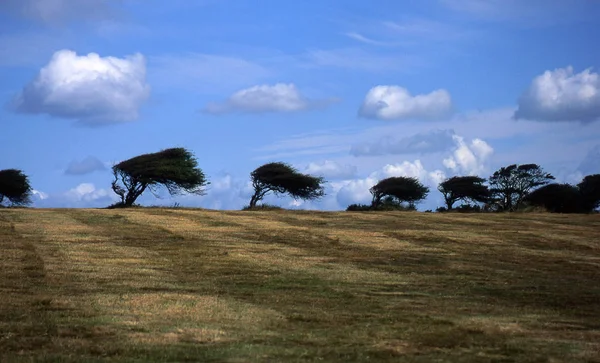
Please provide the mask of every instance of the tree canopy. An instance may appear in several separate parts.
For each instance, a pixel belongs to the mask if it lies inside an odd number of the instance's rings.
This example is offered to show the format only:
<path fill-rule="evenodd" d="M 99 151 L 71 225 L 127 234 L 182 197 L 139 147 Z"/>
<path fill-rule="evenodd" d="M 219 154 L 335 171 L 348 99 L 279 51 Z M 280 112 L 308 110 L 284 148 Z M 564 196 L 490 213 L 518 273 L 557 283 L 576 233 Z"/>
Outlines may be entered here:
<path fill-rule="evenodd" d="M 301 173 L 291 166 L 282 162 L 273 162 L 260 166 L 251 173 L 251 177 L 254 193 L 250 201 L 249 208 L 255 207 L 258 201 L 262 200 L 267 193 L 272 192 L 276 194 L 287 194 L 295 199 L 312 200 L 317 199 L 325 195 L 323 185 L 325 182 L 323 178 Z"/>
<path fill-rule="evenodd" d="M 494 201 L 499 207 L 502 210 L 514 211 L 520 207 L 525 196 L 535 188 L 545 185 L 556 178 L 549 173 L 544 172 L 542 168 L 536 164 L 525 164 L 521 165 L 513 164 L 502 168 L 495 172 L 489 179 L 490 191 Z"/>
<path fill-rule="evenodd" d="M 452 210 L 454 203 L 459 201 L 486 202 L 489 198 L 490 192 L 487 186 L 483 184 L 485 179 L 475 176 L 455 176 L 445 180 L 438 186 L 438 190 L 443 194 L 447 210 Z"/>
<path fill-rule="evenodd" d="M 154 153 L 143 154 L 116 164 L 112 169 L 115 179 L 112 183 L 112 189 L 120 197 L 122 206 L 131 206 L 140 195 L 147 189 L 156 195 L 157 187 L 165 187 L 172 196 L 185 192 L 200 195 L 204 194 L 204 186 L 208 184 L 205 175 L 199 167 L 196 159 L 191 152 L 183 148 L 171 148 Z"/>
<path fill-rule="evenodd" d="M 577 186 L 579 190 L 582 198 L 583 207 L 585 211 L 590 212 L 600 207 L 600 174 L 596 174 L 592 175 L 589 175 L 583 178 L 583 179 Z"/>
<path fill-rule="evenodd" d="M 21 170 L 15 169 L 7 169 L 5 170 L 0 170 L 0 206 L 6 198 L 12 205 L 21 206 L 27 205 L 31 203 L 31 199 L 32 189 L 29 182 L 28 176 L 24 174 Z"/>
<path fill-rule="evenodd" d="M 393 197 L 399 202 L 407 202 L 410 207 L 414 207 L 415 203 L 426 198 L 429 192 L 429 189 L 420 183 L 418 179 L 407 177 L 390 177 L 380 181 L 369 190 L 373 196 L 372 205 L 375 209 L 380 206 L 384 197 Z"/>
<path fill-rule="evenodd" d="M 547 211 L 557 213 L 577 213 L 582 212 L 582 198 L 578 188 L 569 184 L 558 184 L 554 183 L 545 185 L 529 193 L 524 199 L 524 201 L 532 205 L 539 206 L 543 206 Z"/>

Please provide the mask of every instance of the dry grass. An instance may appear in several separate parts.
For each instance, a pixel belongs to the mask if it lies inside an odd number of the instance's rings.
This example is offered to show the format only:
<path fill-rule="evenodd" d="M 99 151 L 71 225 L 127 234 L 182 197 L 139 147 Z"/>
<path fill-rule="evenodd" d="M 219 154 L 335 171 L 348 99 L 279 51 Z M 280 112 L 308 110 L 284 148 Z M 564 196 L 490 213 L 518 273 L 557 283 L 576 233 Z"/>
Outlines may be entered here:
<path fill-rule="evenodd" d="M 174 209 L 88 210 L 5 209 L 0 212 L 0 362 L 125 362 L 386 361 L 419 362 L 445 361 L 468 362 L 600 362 L 600 216 L 582 216 L 542 214 L 432 214 L 392 212 L 382 213 L 331 213 L 276 211 L 228 212 Z"/>

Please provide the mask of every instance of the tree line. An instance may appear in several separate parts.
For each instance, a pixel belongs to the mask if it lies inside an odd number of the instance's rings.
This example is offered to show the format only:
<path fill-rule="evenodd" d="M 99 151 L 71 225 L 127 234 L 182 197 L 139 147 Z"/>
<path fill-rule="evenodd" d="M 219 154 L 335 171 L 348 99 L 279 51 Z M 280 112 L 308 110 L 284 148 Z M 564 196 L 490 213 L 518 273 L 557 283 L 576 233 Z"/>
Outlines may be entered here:
<path fill-rule="evenodd" d="M 437 190 L 443 195 L 445 206 L 438 208 L 439 212 L 454 210 L 457 203 L 463 203 L 456 209 L 471 211 L 515 211 L 527 206 L 540 206 L 551 212 L 566 213 L 589 213 L 600 207 L 600 174 L 588 175 L 577 185 L 551 183 L 556 178 L 536 164 L 513 164 L 499 169 L 487 179 L 476 176 L 454 176 L 441 181 Z M 204 195 L 206 186 L 210 184 L 192 152 L 184 148 L 171 148 L 157 152 L 140 155 L 113 165 L 112 170 L 114 179 L 111 184 L 112 189 L 121 200 L 110 207 L 131 207 L 144 192 L 149 191 L 156 196 L 159 189 L 164 188 L 173 196 L 184 193 Z M 271 162 L 261 166 L 249 173 L 254 191 L 247 208 L 254 209 L 267 194 L 288 195 L 297 200 L 317 200 L 325 195 L 325 178 L 302 173 L 287 163 L 281 162 Z M 350 211 L 391 210 L 416 210 L 416 205 L 427 197 L 430 190 L 416 178 L 406 177 L 390 177 L 381 180 L 369 190 L 373 198 L 370 205 L 351 204 L 346 210 Z M 0 207 L 6 200 L 13 206 L 25 206 L 31 204 L 32 189 L 27 175 L 17 169 L 0 170 Z"/>

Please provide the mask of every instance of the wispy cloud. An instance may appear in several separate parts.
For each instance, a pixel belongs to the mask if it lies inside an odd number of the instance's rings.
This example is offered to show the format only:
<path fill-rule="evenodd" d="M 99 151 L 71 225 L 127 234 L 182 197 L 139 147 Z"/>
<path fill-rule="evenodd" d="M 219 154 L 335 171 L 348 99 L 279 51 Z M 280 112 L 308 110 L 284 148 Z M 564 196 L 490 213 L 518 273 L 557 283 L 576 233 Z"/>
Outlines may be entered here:
<path fill-rule="evenodd" d="M 423 60 L 416 56 L 397 53 L 390 54 L 390 53 L 367 52 L 358 48 L 340 48 L 342 49 L 318 50 L 311 50 L 306 53 L 304 57 L 307 61 L 306 65 L 309 67 L 334 67 L 357 71 L 378 72 L 401 71 L 408 71 L 424 65 Z"/>
<path fill-rule="evenodd" d="M 154 82 L 175 87 L 185 88 L 207 93 L 218 93 L 233 88 L 245 87 L 263 80 L 271 75 L 271 71 L 254 61 L 232 56 L 196 53 L 176 54 L 149 57 L 149 76 Z"/>

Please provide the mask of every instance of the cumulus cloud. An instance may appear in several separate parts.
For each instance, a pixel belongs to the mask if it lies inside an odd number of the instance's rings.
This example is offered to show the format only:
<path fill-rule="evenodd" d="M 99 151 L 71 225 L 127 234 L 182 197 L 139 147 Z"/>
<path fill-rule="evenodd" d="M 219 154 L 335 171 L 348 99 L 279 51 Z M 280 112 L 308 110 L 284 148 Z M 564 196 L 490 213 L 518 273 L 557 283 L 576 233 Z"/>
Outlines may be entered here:
<path fill-rule="evenodd" d="M 452 103 L 450 95 L 446 90 L 440 89 L 427 94 L 412 96 L 407 89 L 397 86 L 376 86 L 368 92 L 362 105 L 359 111 L 359 115 L 366 118 L 385 120 L 401 120 L 410 119 L 421 120 L 438 119 L 451 113 L 452 109 Z"/>
<path fill-rule="evenodd" d="M 479 175 L 486 171 L 487 162 L 494 151 L 492 147 L 484 141 L 480 139 L 473 139 L 469 145 L 462 136 L 454 135 L 456 146 L 451 156 L 443 160 L 444 166 L 454 172 L 470 175 Z"/>
<path fill-rule="evenodd" d="M 150 88 L 145 79 L 146 75 L 145 59 L 140 53 L 123 58 L 109 57 L 101 57 L 95 53 L 79 56 L 74 52 L 67 49 L 55 52 L 48 65 L 42 68 L 36 78 L 24 88 L 14 101 L 13 107 L 17 112 L 33 114 L 47 114 L 53 117 L 76 119 L 82 124 L 95 125 L 132 121 L 138 118 L 139 109 L 149 95 Z"/>
<path fill-rule="evenodd" d="M 104 200 L 109 201 L 114 194 L 106 189 L 97 189 L 94 184 L 90 183 L 82 183 L 75 187 L 71 189 L 64 194 L 67 200 L 74 202 L 93 202 L 99 200 Z"/>
<path fill-rule="evenodd" d="M 50 25 L 58 25 L 63 22 L 75 20 L 79 21 L 86 20 L 96 21 L 111 18 L 115 15 L 115 10 L 114 6 L 121 1 L 115 0 L 2 0 L 0 3 L 0 11 L 6 11 L 18 14 L 24 17 Z"/>
<path fill-rule="evenodd" d="M 33 191 L 32 189 L 32 195 L 35 201 L 36 200 L 44 200 L 48 199 L 49 195 L 46 193 L 34 189 Z"/>
<path fill-rule="evenodd" d="M 306 173 L 313 175 L 321 176 L 327 179 L 346 179 L 354 177 L 357 171 L 357 167 L 348 164 L 344 165 L 334 161 L 329 160 L 325 160 L 325 161 L 318 163 L 313 162 L 308 164 L 304 171 Z"/>
<path fill-rule="evenodd" d="M 401 138 L 390 136 L 386 136 L 374 142 L 358 144 L 352 146 L 350 152 L 353 156 L 375 156 L 391 154 L 402 154 L 419 153 L 423 154 L 441 152 L 445 151 L 453 147 L 455 143 L 453 138 L 454 130 L 432 130 L 432 131 L 416 134 L 412 136 Z"/>
<path fill-rule="evenodd" d="M 73 208 L 86 207 L 105 207 L 117 201 L 118 197 L 110 189 L 99 189 L 92 183 L 81 183 L 75 187 L 64 192 L 52 193 L 45 193 L 37 190 L 33 191 L 34 196 L 33 200 L 36 207 L 47 207 L 51 208 L 60 207 Z"/>
<path fill-rule="evenodd" d="M 514 115 L 514 119 L 526 119 L 544 121 L 569 121 L 592 122 L 600 119 L 600 78 L 598 73 L 593 73 L 589 68 L 576 75 L 572 67 L 568 67 L 546 72 L 535 78 L 527 91 L 520 97 L 517 110 Z"/>
<path fill-rule="evenodd" d="M 271 112 L 295 112 L 326 105 L 332 101 L 315 101 L 309 100 L 303 96 L 294 84 L 287 84 L 279 83 L 274 85 L 259 85 L 238 91 L 231 96 L 225 101 L 221 103 L 211 103 L 206 106 L 205 112 L 216 114 L 235 112 L 260 113 Z"/>
<path fill-rule="evenodd" d="M 82 160 L 74 160 L 70 163 L 65 171 L 65 174 L 70 175 L 83 175 L 91 173 L 95 171 L 99 171 L 107 169 L 104 163 L 98 159 L 92 156 L 88 156 Z"/>

